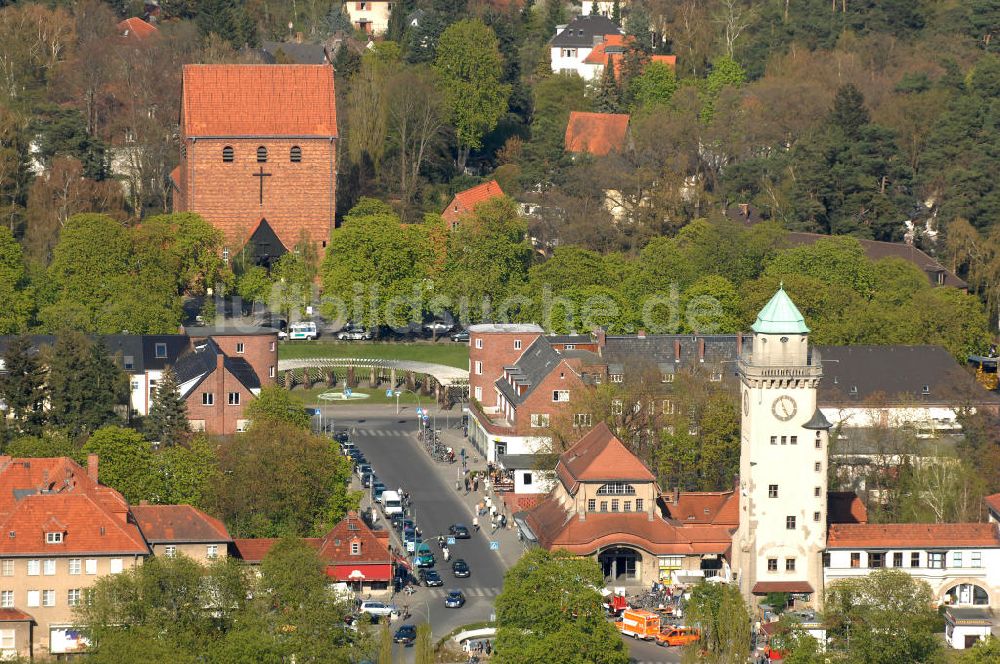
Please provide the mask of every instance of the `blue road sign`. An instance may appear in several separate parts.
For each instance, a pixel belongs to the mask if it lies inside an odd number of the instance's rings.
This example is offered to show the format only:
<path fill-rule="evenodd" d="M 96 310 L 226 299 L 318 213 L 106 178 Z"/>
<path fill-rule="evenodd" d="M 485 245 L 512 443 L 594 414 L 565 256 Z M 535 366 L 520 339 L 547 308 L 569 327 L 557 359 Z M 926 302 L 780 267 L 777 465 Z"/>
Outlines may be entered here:
<path fill-rule="evenodd" d="M 490 550 L 495 550 L 493 551 L 499 550 L 500 546 L 500 545 L 499 541 L 491 541 L 490 540 L 489 545 Z"/>
<path fill-rule="evenodd" d="M 452 536 L 448 536 L 450 537 L 447 537 L 447 544 L 448 546 L 452 546 L 456 544 L 456 538 Z"/>
<path fill-rule="evenodd" d="M 394 395 L 394 391 L 391 389 L 387 389 L 386 392 L 386 397 L 388 398 L 392 398 Z"/>
<path fill-rule="evenodd" d="M 423 415 L 423 411 L 424 412 L 422 408 L 418 407 L 415 411 L 417 415 Z"/>
<path fill-rule="evenodd" d="M 422 418 L 425 423 L 427 423 L 429 420 L 429 416 L 424 414 Z"/>
<path fill-rule="evenodd" d="M 344 393 L 346 397 L 350 397 L 352 394 L 352 390 L 349 386 L 344 388 Z"/>

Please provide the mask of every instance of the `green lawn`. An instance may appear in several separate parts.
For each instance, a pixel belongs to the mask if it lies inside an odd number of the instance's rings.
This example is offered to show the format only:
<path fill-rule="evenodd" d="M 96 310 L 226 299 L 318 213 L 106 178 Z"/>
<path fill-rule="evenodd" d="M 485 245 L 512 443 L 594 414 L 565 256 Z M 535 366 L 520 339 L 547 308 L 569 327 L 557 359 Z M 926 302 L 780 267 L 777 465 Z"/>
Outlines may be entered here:
<path fill-rule="evenodd" d="M 419 361 L 446 365 L 464 369 L 468 369 L 468 344 L 456 343 L 447 339 L 436 343 L 428 342 L 374 342 L 303 341 L 281 342 L 279 346 L 279 359 L 294 359 L 318 357 L 388 359 Z"/>

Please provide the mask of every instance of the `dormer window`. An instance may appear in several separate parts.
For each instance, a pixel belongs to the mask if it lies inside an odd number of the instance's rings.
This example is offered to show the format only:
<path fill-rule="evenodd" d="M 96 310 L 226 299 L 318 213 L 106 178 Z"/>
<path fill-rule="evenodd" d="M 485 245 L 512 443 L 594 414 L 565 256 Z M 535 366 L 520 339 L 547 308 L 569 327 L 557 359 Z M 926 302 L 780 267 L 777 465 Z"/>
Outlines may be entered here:
<path fill-rule="evenodd" d="M 64 533 L 60 532 L 46 532 L 46 544 L 59 544 L 63 543 Z"/>
<path fill-rule="evenodd" d="M 167 357 L 167 343 L 157 342 L 159 343 L 155 343 L 154 350 L 155 357 L 158 359 L 163 359 Z"/>

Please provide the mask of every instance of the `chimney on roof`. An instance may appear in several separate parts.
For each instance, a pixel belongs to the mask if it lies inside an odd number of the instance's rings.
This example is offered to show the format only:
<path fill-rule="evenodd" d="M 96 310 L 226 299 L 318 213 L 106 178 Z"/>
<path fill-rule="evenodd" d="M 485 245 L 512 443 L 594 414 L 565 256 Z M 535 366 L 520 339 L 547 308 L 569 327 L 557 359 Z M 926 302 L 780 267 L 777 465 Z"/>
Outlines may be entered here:
<path fill-rule="evenodd" d="M 602 43 L 604 40 L 604 36 L 602 35 L 595 35 L 597 34 L 593 35 L 593 47 L 595 47 Z"/>
<path fill-rule="evenodd" d="M 675 505 L 679 504 L 679 499 L 680 491 L 679 486 L 675 486 L 673 493 L 672 502 Z"/>
<path fill-rule="evenodd" d="M 596 340 L 599 349 L 603 349 L 606 344 L 606 332 L 603 328 L 597 327 L 593 329 L 593 335 Z"/>
<path fill-rule="evenodd" d="M 223 369 L 224 361 L 225 357 L 220 348 L 216 354 L 217 366 L 216 368 L 221 371 Z"/>
<path fill-rule="evenodd" d="M 637 332 L 637 338 L 641 339 L 645 339 L 646 337 L 646 333 L 644 329 L 639 329 Z"/>
<path fill-rule="evenodd" d="M 698 339 L 698 358 L 699 362 L 704 362 L 705 350 L 705 343 L 704 339 Z"/>
<path fill-rule="evenodd" d="M 742 333 L 738 332 L 736 335 L 736 355 L 738 359 L 742 357 L 742 348 L 743 342 L 742 337 Z"/>
<path fill-rule="evenodd" d="M 87 473 L 89 478 L 94 482 L 98 482 L 99 470 L 99 458 L 98 454 L 90 453 L 87 458 Z"/>
<path fill-rule="evenodd" d="M 679 339 L 675 339 L 674 344 L 674 361 L 679 363 L 681 358 L 681 343 Z"/>

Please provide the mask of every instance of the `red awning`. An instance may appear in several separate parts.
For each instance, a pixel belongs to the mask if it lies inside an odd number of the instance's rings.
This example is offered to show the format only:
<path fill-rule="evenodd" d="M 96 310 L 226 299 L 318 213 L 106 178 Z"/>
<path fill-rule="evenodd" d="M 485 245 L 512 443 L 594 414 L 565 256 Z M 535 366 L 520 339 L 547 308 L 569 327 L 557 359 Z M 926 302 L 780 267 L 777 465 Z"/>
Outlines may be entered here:
<path fill-rule="evenodd" d="M 807 581 L 776 581 L 774 582 L 757 582 L 752 589 L 752 594 L 785 593 L 799 593 L 810 594 L 815 591 Z"/>
<path fill-rule="evenodd" d="M 331 566 L 327 568 L 327 574 L 339 581 L 345 581 L 388 582 L 392 580 L 393 569 L 391 564 L 363 564 L 361 565 L 341 565 Z"/>

